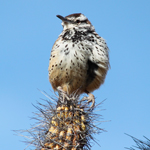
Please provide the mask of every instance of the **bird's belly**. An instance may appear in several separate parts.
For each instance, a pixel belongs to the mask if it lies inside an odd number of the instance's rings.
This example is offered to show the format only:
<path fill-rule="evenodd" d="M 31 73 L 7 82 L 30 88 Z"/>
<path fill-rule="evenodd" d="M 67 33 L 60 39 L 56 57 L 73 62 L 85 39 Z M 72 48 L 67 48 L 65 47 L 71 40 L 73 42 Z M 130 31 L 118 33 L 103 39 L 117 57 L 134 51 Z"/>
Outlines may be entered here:
<path fill-rule="evenodd" d="M 58 68 L 56 68 L 51 74 L 49 79 L 55 91 L 59 85 L 60 86 L 61 86 L 63 90 L 67 92 L 68 94 L 72 94 L 71 93 L 76 91 L 77 90 L 82 91 L 85 86 L 86 82 L 86 78 L 82 76 L 84 75 L 79 72 L 76 72 L 72 70 L 68 70 L 68 72 L 64 71 L 64 72 Z"/>

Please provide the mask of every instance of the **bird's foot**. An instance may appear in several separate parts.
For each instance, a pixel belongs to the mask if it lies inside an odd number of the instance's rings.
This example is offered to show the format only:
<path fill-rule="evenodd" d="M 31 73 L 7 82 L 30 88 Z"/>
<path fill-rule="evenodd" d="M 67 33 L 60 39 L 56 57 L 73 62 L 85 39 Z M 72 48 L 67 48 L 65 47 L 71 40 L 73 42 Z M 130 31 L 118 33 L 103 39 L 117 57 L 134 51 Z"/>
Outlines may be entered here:
<path fill-rule="evenodd" d="M 69 99 L 69 98 L 67 94 L 67 91 L 66 93 L 60 85 L 59 87 L 58 85 L 57 90 L 60 96 L 61 95 L 63 99 L 64 102 L 66 98 L 68 101 Z"/>
<path fill-rule="evenodd" d="M 90 103 L 92 102 L 92 106 L 91 104 L 90 109 L 93 109 L 95 105 L 95 98 L 93 94 L 92 93 L 88 93 L 89 97 L 83 97 L 81 101 L 83 101 L 87 100 L 89 104 Z"/>
<path fill-rule="evenodd" d="M 60 85 L 59 87 L 58 85 L 57 89 L 58 93 L 65 93 Z"/>

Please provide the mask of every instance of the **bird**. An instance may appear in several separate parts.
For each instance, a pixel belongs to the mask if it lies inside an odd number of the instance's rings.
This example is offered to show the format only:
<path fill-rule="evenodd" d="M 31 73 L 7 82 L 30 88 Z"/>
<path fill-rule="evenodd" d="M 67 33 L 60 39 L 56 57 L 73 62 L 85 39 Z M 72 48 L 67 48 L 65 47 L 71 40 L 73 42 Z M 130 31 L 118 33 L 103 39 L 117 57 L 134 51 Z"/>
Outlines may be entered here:
<path fill-rule="evenodd" d="M 104 82 L 107 72 L 109 69 L 109 49 L 105 41 L 102 37 L 97 34 L 94 27 L 85 15 L 81 13 L 75 13 L 69 15 L 65 17 L 58 15 L 57 16 L 62 22 L 63 30 L 54 44 L 52 48 L 50 57 L 48 70 L 49 74 L 49 80 L 55 92 L 61 89 L 69 95 L 76 91 L 80 94 L 85 93 L 89 95 L 88 99 L 88 103 L 92 102 L 91 108 L 95 106 L 95 98 L 92 92 L 100 87 Z"/>

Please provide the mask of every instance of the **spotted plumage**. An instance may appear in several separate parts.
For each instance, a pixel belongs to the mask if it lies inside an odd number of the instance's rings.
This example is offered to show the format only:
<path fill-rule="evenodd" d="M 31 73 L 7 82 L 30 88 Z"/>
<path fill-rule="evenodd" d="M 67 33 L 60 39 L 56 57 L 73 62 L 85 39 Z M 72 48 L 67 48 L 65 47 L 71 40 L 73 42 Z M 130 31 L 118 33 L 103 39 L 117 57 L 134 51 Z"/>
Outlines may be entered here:
<path fill-rule="evenodd" d="M 84 93 L 88 93 L 93 91 L 99 88 L 101 84 L 103 84 L 107 72 L 109 68 L 109 63 L 108 48 L 105 40 L 96 33 L 94 27 L 86 17 L 82 13 L 72 14 L 64 18 L 60 15 L 56 16 L 62 20 L 63 31 L 62 32 L 54 44 L 51 53 L 49 65 L 49 80 L 54 90 L 57 90 L 58 87 L 61 87 L 68 95 L 78 90 L 78 94 Z"/>

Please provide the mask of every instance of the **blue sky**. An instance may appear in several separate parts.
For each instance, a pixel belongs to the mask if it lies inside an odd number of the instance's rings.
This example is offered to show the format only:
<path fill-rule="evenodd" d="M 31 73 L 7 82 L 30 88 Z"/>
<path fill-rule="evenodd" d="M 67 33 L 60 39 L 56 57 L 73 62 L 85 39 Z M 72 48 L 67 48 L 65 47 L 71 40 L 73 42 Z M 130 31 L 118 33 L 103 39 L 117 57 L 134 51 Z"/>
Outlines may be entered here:
<path fill-rule="evenodd" d="M 65 16 L 74 13 L 80 12 L 86 15 L 95 27 L 97 33 L 106 40 L 110 50 L 110 60 L 111 68 L 108 73 L 106 80 L 99 90 L 95 91 L 94 94 L 97 97 L 96 102 L 100 102 L 105 99 L 107 99 L 101 107 L 107 110 L 99 112 L 103 115 L 103 121 L 111 120 L 112 121 L 102 123 L 101 127 L 108 131 L 96 136 L 99 141 L 101 147 L 95 144 L 92 149 L 114 150 L 121 150 L 134 144 L 134 142 L 127 136 L 123 133 L 127 133 L 138 138 L 143 139 L 143 135 L 150 137 L 150 121 L 149 117 L 150 111 L 150 1 L 146 0 L 114 0 L 77 1 L 71 1 L 67 0 L 63 1 L 41 0 L 9 0 L 5 1 L 1 0 L 0 3 L 0 103 L 0 141 L 1 149 L 6 150 L 22 150 L 27 146 L 20 141 L 24 139 L 14 135 L 12 130 L 23 129 L 29 129 L 31 124 L 35 122 L 28 118 L 33 116 L 32 112 L 37 111 L 31 104 L 36 104 L 36 100 L 41 102 L 40 98 L 46 98 L 37 89 L 43 90 L 52 95 L 53 95 L 51 86 L 48 80 L 48 67 L 50 52 L 53 44 L 62 30 L 61 21 L 55 16 L 58 14 Z"/>

